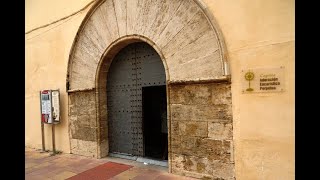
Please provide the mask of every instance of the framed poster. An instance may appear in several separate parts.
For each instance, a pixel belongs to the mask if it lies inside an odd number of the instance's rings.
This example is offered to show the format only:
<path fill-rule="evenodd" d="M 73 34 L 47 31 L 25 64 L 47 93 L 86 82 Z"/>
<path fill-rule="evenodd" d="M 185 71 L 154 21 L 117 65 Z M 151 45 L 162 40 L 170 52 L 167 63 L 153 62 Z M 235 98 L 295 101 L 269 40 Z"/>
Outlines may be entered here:
<path fill-rule="evenodd" d="M 40 91 L 41 110 L 41 121 L 45 123 L 52 123 L 52 119 L 51 106 L 51 91 L 49 90 L 44 90 Z"/>
<path fill-rule="evenodd" d="M 60 123 L 60 103 L 59 98 L 60 100 L 60 95 L 59 90 L 52 90 L 51 93 L 52 101 L 51 105 L 52 103 L 52 117 L 53 121 L 58 123 L 59 121 Z"/>

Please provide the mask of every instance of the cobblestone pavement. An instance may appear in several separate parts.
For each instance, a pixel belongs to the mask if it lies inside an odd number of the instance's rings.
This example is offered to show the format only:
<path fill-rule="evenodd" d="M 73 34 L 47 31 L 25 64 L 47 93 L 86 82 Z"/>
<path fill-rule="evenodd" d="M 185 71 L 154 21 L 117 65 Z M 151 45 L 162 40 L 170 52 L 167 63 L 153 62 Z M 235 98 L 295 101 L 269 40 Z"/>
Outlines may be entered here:
<path fill-rule="evenodd" d="M 119 180 L 130 180 L 128 179 L 137 180 L 171 180 L 175 179 L 180 180 L 192 180 L 193 178 L 184 177 L 176 175 L 170 174 L 167 172 L 167 168 L 159 166 L 151 165 L 145 165 L 141 163 L 134 161 L 110 157 L 106 158 L 98 159 L 87 157 L 71 154 L 67 154 L 63 153 L 52 156 L 50 152 L 42 152 L 39 150 L 29 148 L 25 148 L 25 180 L 48 180 L 46 179 L 54 180 L 67 179 L 73 177 L 73 179 L 88 179 L 92 180 L 92 178 L 85 178 L 85 176 L 80 176 L 83 174 L 89 174 L 85 172 L 93 172 L 94 168 L 97 169 L 104 164 L 110 162 L 114 162 L 108 164 L 119 164 L 117 163 L 125 164 L 127 168 L 121 172 L 117 171 L 113 172 L 112 177 L 108 178 L 106 179 Z"/>

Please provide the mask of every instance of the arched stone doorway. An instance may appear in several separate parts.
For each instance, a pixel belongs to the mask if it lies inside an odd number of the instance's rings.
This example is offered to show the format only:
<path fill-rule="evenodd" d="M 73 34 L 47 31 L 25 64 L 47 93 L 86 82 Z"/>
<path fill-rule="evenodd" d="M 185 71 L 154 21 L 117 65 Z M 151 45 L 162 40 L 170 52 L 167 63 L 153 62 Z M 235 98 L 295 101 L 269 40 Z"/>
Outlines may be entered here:
<path fill-rule="evenodd" d="M 169 172 L 196 177 L 209 177 L 232 178 L 234 174 L 233 148 L 232 131 L 231 83 L 228 68 L 228 63 L 222 35 L 212 16 L 208 12 L 205 5 L 198 0 L 132 0 L 128 1 L 122 0 L 103 0 L 97 2 L 87 15 L 80 27 L 71 49 L 68 68 L 67 83 L 67 88 L 69 96 L 69 128 L 71 152 L 77 154 L 101 158 L 107 156 L 109 151 L 108 128 L 107 87 L 107 76 L 110 65 L 116 54 L 127 45 L 137 42 L 146 42 L 156 50 L 163 62 L 166 75 L 168 114 L 168 128 Z"/>
<path fill-rule="evenodd" d="M 142 42 L 138 42 L 128 45 L 120 50 L 118 54 L 113 59 L 108 72 L 107 79 L 107 98 L 108 120 L 108 128 L 109 154 L 117 155 L 122 157 L 129 156 L 128 158 L 135 156 L 147 157 L 160 159 L 167 154 L 167 137 L 161 137 L 167 135 L 167 114 L 166 91 L 166 80 L 164 66 L 160 57 L 154 49 L 146 43 Z M 163 113 L 166 117 L 161 117 Z"/>

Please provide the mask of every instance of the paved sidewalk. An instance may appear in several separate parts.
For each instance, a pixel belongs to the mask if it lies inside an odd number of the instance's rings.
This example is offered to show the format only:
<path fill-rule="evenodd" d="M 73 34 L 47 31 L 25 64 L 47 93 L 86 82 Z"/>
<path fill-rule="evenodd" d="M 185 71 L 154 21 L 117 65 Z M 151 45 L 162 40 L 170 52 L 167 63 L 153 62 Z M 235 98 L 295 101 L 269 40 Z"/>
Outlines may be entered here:
<path fill-rule="evenodd" d="M 41 153 L 41 150 L 38 150 L 29 148 L 25 148 L 25 180 L 44 180 L 48 179 L 53 180 L 67 179 L 71 177 L 74 179 L 81 179 L 81 174 L 87 174 L 95 171 L 93 170 L 98 169 L 106 164 L 117 164 L 119 163 L 127 165 L 128 168 L 125 169 L 121 172 L 113 172 L 112 176 L 113 177 L 109 176 L 111 180 L 130 180 L 128 179 L 137 180 L 175 180 L 173 179 L 182 180 L 192 180 L 193 178 L 184 177 L 171 174 L 167 173 L 167 168 L 159 166 L 151 165 L 145 165 L 141 163 L 134 161 L 110 157 L 101 159 L 97 159 L 93 158 L 70 154 L 59 154 L 52 157 L 49 152 Z M 89 179 L 87 178 L 82 178 L 83 179 Z"/>

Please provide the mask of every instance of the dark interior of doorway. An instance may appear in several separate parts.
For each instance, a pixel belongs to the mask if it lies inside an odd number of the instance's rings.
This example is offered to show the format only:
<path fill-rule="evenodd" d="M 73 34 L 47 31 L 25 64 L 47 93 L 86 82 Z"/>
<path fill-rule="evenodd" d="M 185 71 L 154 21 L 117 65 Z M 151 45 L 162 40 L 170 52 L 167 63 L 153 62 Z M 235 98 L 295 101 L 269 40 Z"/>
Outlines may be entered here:
<path fill-rule="evenodd" d="M 166 90 L 166 86 L 151 86 L 149 87 L 142 87 L 142 95 L 143 117 L 143 124 L 144 146 L 144 153 L 146 157 L 163 160 L 168 160 L 168 133 L 166 123 L 167 117 L 167 113 Z M 166 131 L 163 130 L 166 128 Z"/>

